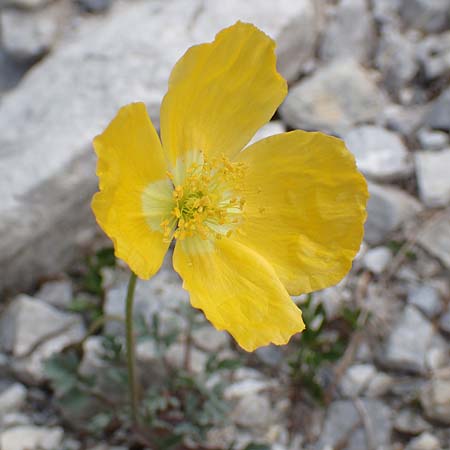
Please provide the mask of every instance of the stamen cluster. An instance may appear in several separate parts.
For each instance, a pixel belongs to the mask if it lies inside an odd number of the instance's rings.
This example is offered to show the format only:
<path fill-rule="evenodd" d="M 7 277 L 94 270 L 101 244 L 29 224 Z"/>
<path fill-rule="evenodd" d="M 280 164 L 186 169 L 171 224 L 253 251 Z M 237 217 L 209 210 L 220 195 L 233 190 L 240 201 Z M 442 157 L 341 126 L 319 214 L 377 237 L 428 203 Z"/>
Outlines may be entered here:
<path fill-rule="evenodd" d="M 175 184 L 175 179 L 172 173 L 168 172 L 168 176 L 174 185 L 173 194 L 174 206 L 171 212 L 171 217 L 162 221 L 161 225 L 165 239 L 170 239 L 172 232 L 174 237 L 181 240 L 196 235 L 205 240 L 212 235 L 219 239 L 224 235 L 229 236 L 238 226 L 242 219 L 242 213 L 245 202 L 242 197 L 242 181 L 246 166 L 242 163 L 232 163 L 224 156 L 208 159 L 205 155 L 201 154 L 198 162 L 193 163 L 187 168 L 183 183 Z"/>

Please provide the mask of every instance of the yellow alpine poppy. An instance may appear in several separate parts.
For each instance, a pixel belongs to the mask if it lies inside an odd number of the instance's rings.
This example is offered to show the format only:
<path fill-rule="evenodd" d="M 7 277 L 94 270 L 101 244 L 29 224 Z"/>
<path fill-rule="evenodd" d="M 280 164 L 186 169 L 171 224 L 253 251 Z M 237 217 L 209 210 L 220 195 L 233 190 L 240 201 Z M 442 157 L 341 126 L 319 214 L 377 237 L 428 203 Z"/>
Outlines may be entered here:
<path fill-rule="evenodd" d="M 124 260 L 140 278 L 147 279 L 157 272 L 172 239 L 177 239 L 172 262 L 190 294 L 192 306 L 202 310 L 215 327 L 230 332 L 241 347 L 248 351 L 270 343 L 285 344 L 292 335 L 304 329 L 301 313 L 290 297 L 336 284 L 348 271 L 362 240 L 368 194 L 365 180 L 356 168 L 354 159 L 341 140 L 316 132 L 293 131 L 266 138 L 242 150 L 257 130 L 270 119 L 287 94 L 287 83 L 276 70 L 275 43 L 254 25 L 239 22 L 218 33 L 214 42 L 191 47 L 176 64 L 170 77 L 168 91 L 161 105 L 161 142 L 142 102 L 124 106 L 103 133 L 95 138 L 94 145 L 98 158 L 99 191 L 94 196 L 92 206 L 98 223 L 114 243 L 116 256 Z"/>

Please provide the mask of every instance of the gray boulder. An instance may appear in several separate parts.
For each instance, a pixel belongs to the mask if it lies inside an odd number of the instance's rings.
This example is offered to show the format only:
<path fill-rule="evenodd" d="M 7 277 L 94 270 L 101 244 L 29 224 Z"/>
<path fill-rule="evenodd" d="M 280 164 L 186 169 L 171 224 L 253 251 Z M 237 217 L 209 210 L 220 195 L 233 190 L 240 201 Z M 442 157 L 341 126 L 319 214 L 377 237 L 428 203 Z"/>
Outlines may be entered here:
<path fill-rule="evenodd" d="M 334 16 L 330 20 L 324 30 L 324 36 L 319 51 L 319 56 L 324 60 L 330 60 L 335 58 L 352 57 L 363 63 L 368 61 L 370 57 L 375 43 L 376 35 L 374 23 L 365 0 L 342 0 L 336 10 Z"/>
<path fill-rule="evenodd" d="M 447 205 L 450 201 L 450 148 L 444 150 L 433 152 L 427 151 L 415 153 L 416 168 L 420 199 L 429 207 L 441 207 Z"/>
<path fill-rule="evenodd" d="M 450 88 L 446 88 L 437 99 L 433 101 L 430 108 L 425 116 L 425 124 L 432 128 L 445 131 L 450 132 Z"/>
<path fill-rule="evenodd" d="M 293 127 L 341 134 L 359 123 L 374 121 L 380 113 L 384 103 L 384 97 L 378 89 L 369 72 L 353 60 L 339 59 L 318 70 L 311 76 L 303 80 L 292 88 L 286 100 L 279 110 L 284 121 Z"/>
<path fill-rule="evenodd" d="M 370 195 L 367 208 L 368 216 L 365 226 L 365 234 L 364 238 L 369 244 L 374 245 L 381 243 L 389 234 L 398 228 L 405 222 L 413 218 L 422 210 L 422 206 L 416 199 L 405 192 L 397 188 L 387 186 L 383 186 L 373 183 L 369 183 L 369 189 Z"/>

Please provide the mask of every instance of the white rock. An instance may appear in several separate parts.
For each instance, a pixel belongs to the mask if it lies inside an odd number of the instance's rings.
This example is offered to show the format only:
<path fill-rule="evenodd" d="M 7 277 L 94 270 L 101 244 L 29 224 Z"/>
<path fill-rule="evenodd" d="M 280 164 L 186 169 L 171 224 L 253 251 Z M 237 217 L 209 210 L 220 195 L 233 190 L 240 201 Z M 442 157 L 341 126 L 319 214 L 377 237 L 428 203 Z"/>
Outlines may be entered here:
<path fill-rule="evenodd" d="M 49 51 L 54 44 L 65 23 L 69 17 L 70 10 L 69 7 L 70 3 L 65 0 L 50 3 L 46 8 L 33 11 L 14 9 L 5 9 L 0 13 L 2 32 L 2 43 L 4 48 L 10 55 L 19 60 L 36 59 Z"/>
<path fill-rule="evenodd" d="M 319 52 L 320 57 L 325 60 L 329 60 L 337 58 L 353 57 L 361 62 L 365 62 L 369 59 L 376 37 L 374 23 L 367 4 L 364 0 L 344 0 L 340 2 L 335 14 L 324 29 L 324 35 Z"/>
<path fill-rule="evenodd" d="M 175 343 L 169 347 L 165 355 L 166 360 L 172 367 L 176 368 L 180 368 L 184 367 L 186 351 L 186 347 L 184 343 Z M 189 364 L 188 369 L 195 374 L 200 374 L 204 372 L 205 368 L 208 358 L 207 354 L 195 348 L 191 348 L 189 355 Z"/>
<path fill-rule="evenodd" d="M 264 380 L 246 379 L 231 384 L 225 389 L 224 394 L 224 398 L 229 400 L 257 394 L 263 391 L 268 390 L 277 386 L 277 383 L 272 382 L 268 380 Z"/>
<path fill-rule="evenodd" d="M 421 128 L 417 134 L 417 137 L 419 141 L 420 145 L 422 149 L 431 150 L 438 150 L 442 149 L 448 145 L 449 141 L 448 133 L 440 131 L 435 131 L 424 128 Z"/>
<path fill-rule="evenodd" d="M 70 280 L 58 280 L 54 281 L 50 281 L 43 284 L 39 290 L 34 296 L 56 307 L 61 308 L 67 308 L 71 303 L 73 299 L 73 293 L 72 284 Z"/>
<path fill-rule="evenodd" d="M 419 188 L 419 194 L 422 201 L 429 207 L 435 207 L 444 206 L 450 202 L 450 148 L 445 150 L 433 152 L 416 152 L 415 155 L 417 176 Z"/>
<path fill-rule="evenodd" d="M 236 424 L 249 428 L 260 428 L 265 429 L 273 421 L 272 408 L 269 399 L 264 395 L 251 394 L 247 396 L 241 397 L 232 413 L 232 417 Z"/>
<path fill-rule="evenodd" d="M 416 435 L 425 431 L 430 428 L 430 425 L 419 415 L 411 409 L 404 409 L 399 411 L 395 418 L 394 427 L 396 430 L 406 434 Z"/>
<path fill-rule="evenodd" d="M 192 333 L 192 337 L 193 341 L 197 347 L 208 352 L 216 352 L 225 347 L 226 347 L 230 340 L 229 336 L 226 332 L 217 330 L 208 324 L 204 324 L 206 325 L 196 329 Z"/>
<path fill-rule="evenodd" d="M 450 132 L 450 87 L 449 87 L 441 93 L 431 104 L 428 111 L 425 116 L 424 119 L 425 124 L 434 129 Z"/>
<path fill-rule="evenodd" d="M 421 373 L 425 372 L 426 366 L 426 354 L 430 346 L 434 333 L 432 324 L 427 320 L 423 316 L 417 309 L 412 306 L 406 306 L 400 318 L 394 326 L 392 331 L 388 337 L 382 357 L 384 364 L 392 368 L 397 369 L 405 370 L 417 373 Z"/>
<path fill-rule="evenodd" d="M 375 367 L 371 364 L 356 364 L 348 368 L 340 384 L 342 394 L 347 397 L 356 397 L 363 393 L 368 386 L 375 375 L 376 371 Z"/>
<path fill-rule="evenodd" d="M 382 372 L 377 372 L 370 381 L 367 387 L 366 391 L 366 395 L 373 398 L 378 397 L 382 397 L 388 392 L 392 385 L 394 381 L 392 377 L 387 374 Z"/>
<path fill-rule="evenodd" d="M 280 109 L 280 113 L 285 122 L 295 128 L 341 133 L 349 129 L 357 123 L 374 120 L 379 114 L 382 108 L 384 98 L 373 81 L 369 72 L 354 61 L 346 59 L 347 60 L 338 60 L 318 70 L 311 76 L 302 80 L 291 89 L 286 100 Z"/>
<path fill-rule="evenodd" d="M 364 256 L 363 261 L 364 266 L 373 273 L 378 275 L 382 273 L 388 266 L 392 259 L 392 253 L 390 249 L 384 246 L 380 246 L 368 250 Z"/>
<path fill-rule="evenodd" d="M 392 232 L 397 229 L 400 225 L 416 216 L 423 208 L 416 199 L 400 189 L 392 187 L 378 185 L 374 183 L 369 183 L 369 191 L 370 195 L 367 208 L 368 212 L 368 218 L 365 225 L 365 234 L 364 238 L 368 243 L 372 245 L 381 243 Z"/>
<path fill-rule="evenodd" d="M 443 309 L 443 304 L 440 298 L 438 290 L 431 286 L 427 285 L 422 285 L 411 288 L 408 293 L 408 302 L 416 307 L 422 311 L 427 317 L 432 318 L 436 317 Z"/>
<path fill-rule="evenodd" d="M 215 33 L 239 19 L 254 23 L 277 40 L 278 48 L 283 50 L 278 61 L 281 67 L 300 64 L 296 57 L 299 42 L 290 38 L 300 32 L 295 25 L 297 18 L 305 9 L 303 1 L 279 0 L 276 6 L 276 14 L 272 3 L 258 0 L 215 2 L 196 0 L 118 2 L 109 14 L 86 20 L 46 58 L 29 72 L 18 89 L 3 98 L 0 107 L 0 190 L 2 197 L 0 204 L 0 292 L 7 286 L 28 287 L 40 276 L 59 272 L 69 265 L 80 251 L 80 245 L 86 245 L 95 226 L 89 200 L 96 189 L 95 158 L 91 146 L 92 138 L 108 124 L 120 106 L 133 101 L 144 101 L 148 106 L 153 122 L 158 124 L 160 102 L 165 93 L 170 72 L 177 59 L 193 44 L 212 40 Z"/>
<path fill-rule="evenodd" d="M 0 423 L 4 416 L 11 413 L 19 411 L 25 403 L 27 392 L 25 386 L 19 383 L 14 383 L 5 390 L 0 393 Z"/>
<path fill-rule="evenodd" d="M 24 358 L 20 358 L 13 361 L 13 368 L 20 378 L 29 383 L 40 383 L 45 380 L 44 363 L 53 355 L 62 351 L 67 346 L 71 344 L 77 343 L 85 337 L 86 331 L 85 327 L 81 320 L 78 316 L 77 320 L 70 325 L 60 334 L 54 337 L 45 340 L 43 343 L 36 347 L 30 355 Z"/>
<path fill-rule="evenodd" d="M 373 13 L 375 20 L 383 24 L 398 24 L 399 21 L 398 16 L 398 11 L 400 7 L 401 0 L 373 0 L 371 4 L 372 5 Z"/>
<path fill-rule="evenodd" d="M 426 108 L 424 105 L 417 105 L 405 107 L 405 106 L 397 104 L 390 104 L 383 110 L 380 119 L 381 123 L 388 128 L 400 133 L 405 137 L 409 137 L 421 126 Z"/>
<path fill-rule="evenodd" d="M 450 268 L 450 214 L 445 214 L 438 217 L 430 223 L 419 233 L 418 242 L 428 251 L 439 259 L 448 268 Z"/>
<path fill-rule="evenodd" d="M 17 426 L 30 425 L 31 423 L 30 417 L 22 413 L 16 413 L 12 412 L 14 413 L 9 413 L 2 417 L 1 421 L 0 419 L 1 424 L 4 428 L 5 429 L 15 427 Z"/>
<path fill-rule="evenodd" d="M 332 403 L 327 409 L 325 421 L 321 432 L 319 441 L 316 448 L 325 450 L 339 448 L 339 443 L 347 440 L 346 448 L 350 450 L 360 450 L 366 448 L 366 436 L 363 428 L 361 425 L 361 417 L 353 401 L 347 400 L 339 400 Z M 390 408 L 380 401 L 372 400 L 362 400 L 362 406 L 366 412 L 367 418 L 376 432 L 373 436 L 374 440 L 373 444 L 376 449 L 389 448 L 391 430 L 392 426 L 391 419 L 392 414 Z"/>
<path fill-rule="evenodd" d="M 450 31 L 437 35 L 430 35 L 425 37 L 417 46 L 417 57 L 421 64 L 426 78 L 431 80 L 444 75 L 450 71 Z"/>
<path fill-rule="evenodd" d="M 89 376 L 93 375 L 103 369 L 107 368 L 107 363 L 102 357 L 104 354 L 104 348 L 102 344 L 102 340 L 103 340 L 101 336 L 90 336 L 84 341 L 83 346 L 83 357 L 80 363 L 79 369 L 79 373 L 84 376 Z M 136 347 L 136 352 L 137 354 L 138 345 Z"/>
<path fill-rule="evenodd" d="M 426 355 L 425 359 L 426 365 L 428 369 L 433 372 L 438 370 L 447 366 L 450 361 L 450 350 L 445 340 L 438 335 L 434 340 L 435 342 L 439 340 L 441 344 L 432 344 Z"/>
<path fill-rule="evenodd" d="M 380 127 L 367 125 L 354 128 L 344 135 L 344 139 L 349 149 L 355 156 L 358 167 L 364 174 L 371 178 L 383 180 L 402 178 L 411 174 L 413 169 L 407 149 L 397 134 Z"/>
<path fill-rule="evenodd" d="M 425 432 L 420 435 L 409 442 L 405 449 L 406 450 L 441 450 L 442 448 L 439 439 L 434 436 L 428 432 Z"/>
<path fill-rule="evenodd" d="M 271 121 L 266 124 L 256 132 L 255 136 L 251 140 L 248 145 L 248 146 L 265 138 L 278 134 L 282 133 L 286 131 L 286 127 L 284 126 L 283 122 L 279 121 Z"/>
<path fill-rule="evenodd" d="M 429 418 L 439 421 L 448 425 L 450 424 L 450 377 L 444 375 L 440 376 L 438 375 L 425 384 L 422 389 L 420 399 L 426 414 Z"/>
<path fill-rule="evenodd" d="M 33 426 L 18 426 L 4 431 L 0 436 L 0 448 L 3 450 L 55 450 L 61 447 L 60 446 L 63 438 L 63 430 L 60 428 L 49 428 Z"/>
<path fill-rule="evenodd" d="M 450 9 L 448 0 L 402 0 L 402 4 L 399 10 L 402 17 L 408 25 L 429 32 L 436 32 L 446 30 L 450 24 Z"/>
<path fill-rule="evenodd" d="M 68 330 L 71 326 L 80 324 L 81 320 L 78 315 L 65 313 L 61 312 L 42 301 L 23 294 L 15 298 L 6 309 L 1 320 L 0 334 L 1 338 L 0 340 L 5 350 L 12 352 L 14 356 L 18 357 L 25 356 L 41 343 L 63 333 Z"/>
<path fill-rule="evenodd" d="M 408 39 L 405 35 L 400 33 L 396 27 L 384 27 L 382 31 L 381 37 L 375 60 L 375 64 L 382 74 L 384 84 L 393 96 L 398 97 L 398 90 L 408 84 L 414 78 L 418 71 L 419 67 L 416 57 L 416 43 Z"/>

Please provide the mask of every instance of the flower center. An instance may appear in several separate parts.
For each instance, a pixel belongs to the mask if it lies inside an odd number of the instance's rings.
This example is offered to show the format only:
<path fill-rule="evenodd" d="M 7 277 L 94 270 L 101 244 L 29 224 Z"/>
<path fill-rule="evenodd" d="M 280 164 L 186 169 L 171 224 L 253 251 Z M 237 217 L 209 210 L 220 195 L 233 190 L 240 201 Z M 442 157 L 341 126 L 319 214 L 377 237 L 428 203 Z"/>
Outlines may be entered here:
<path fill-rule="evenodd" d="M 160 224 L 165 238 L 169 240 L 173 232 L 174 237 L 181 240 L 191 236 L 197 235 L 204 239 L 212 236 L 218 238 L 229 235 L 237 229 L 242 219 L 242 214 L 244 203 L 242 196 L 242 180 L 246 166 L 242 163 L 231 163 L 225 156 L 210 159 L 199 152 L 188 167 L 176 167 L 175 172 L 178 176 L 168 172 L 168 176 L 174 187 L 172 194 L 174 204 L 169 217 L 164 218 Z M 186 164 L 182 162 L 182 166 Z"/>

